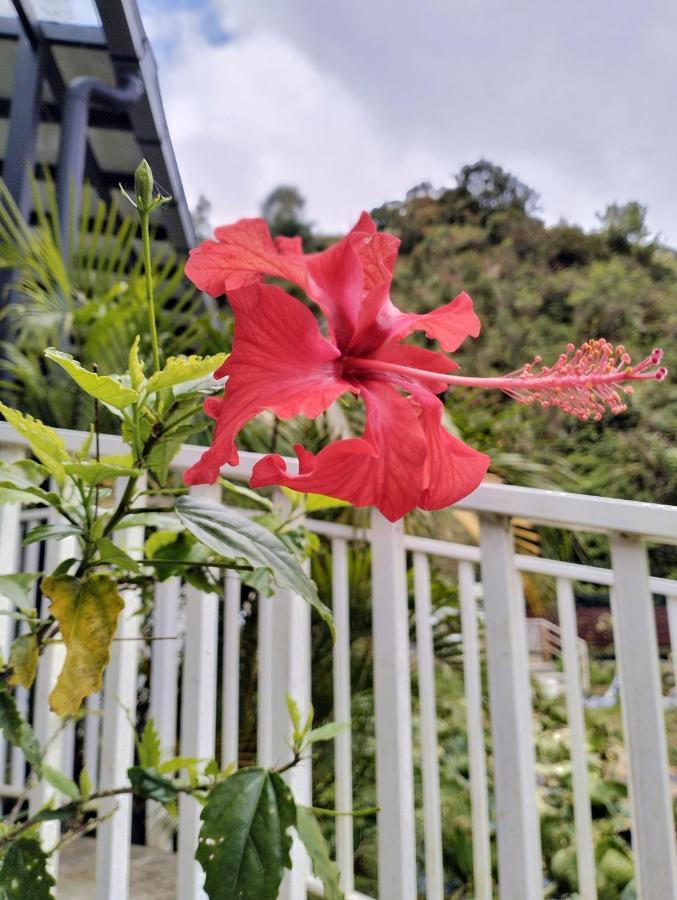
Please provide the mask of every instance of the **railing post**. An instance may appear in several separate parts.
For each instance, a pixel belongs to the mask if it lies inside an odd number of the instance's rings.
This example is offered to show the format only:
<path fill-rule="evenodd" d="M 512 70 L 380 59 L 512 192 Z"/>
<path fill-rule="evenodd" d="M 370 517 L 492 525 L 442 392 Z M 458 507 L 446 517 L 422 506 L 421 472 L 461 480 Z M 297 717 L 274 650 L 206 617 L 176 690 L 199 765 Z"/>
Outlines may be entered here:
<path fill-rule="evenodd" d="M 416 896 L 416 879 L 410 673 L 410 645 L 405 553 L 402 521 L 392 524 L 374 509 L 371 518 L 372 540 L 372 618 L 376 747 L 376 782 L 378 807 L 378 874 L 379 896 L 391 900 L 409 900 Z"/>
<path fill-rule="evenodd" d="M 0 505 L 0 575 L 14 574 L 19 570 L 21 543 L 21 504 Z M 9 615 L 0 614 L 0 653 L 3 659 L 8 659 L 13 623 Z M 0 446 L 0 461 L 13 462 L 25 456 L 22 448 L 10 446 Z M 7 754 L 7 742 L 0 736 L 0 781 L 5 781 L 4 777 Z M 13 603 L 0 593 L 0 612 L 7 613 L 12 611 Z"/>
<path fill-rule="evenodd" d="M 63 723 L 60 717 L 50 710 L 48 698 L 64 663 L 66 653 L 64 644 L 54 643 L 45 648 L 38 669 L 35 685 L 33 726 L 38 740 L 45 749 L 43 761 L 57 770 L 63 769 Z M 50 572 L 66 559 L 76 556 L 78 551 L 77 542 L 73 535 L 57 542 L 49 542 L 46 546 L 46 572 Z M 38 781 L 30 792 L 29 808 L 32 815 L 52 800 L 59 802 L 60 794 L 43 779 Z M 44 847 L 51 848 L 58 842 L 60 834 L 60 823 L 47 821 L 40 826 L 40 837 Z M 49 868 L 56 879 L 58 869 L 58 853 L 52 853 L 49 858 Z M 41 616 L 47 615 L 49 606 L 47 600 L 43 595 Z M 60 517 L 55 512 L 49 515 L 52 522 L 59 521 Z"/>
<path fill-rule="evenodd" d="M 333 649 L 333 696 L 334 722 L 352 724 L 350 653 L 350 630 L 348 546 L 345 540 L 338 538 L 332 541 L 332 610 L 336 632 L 336 637 Z M 353 807 L 352 762 L 352 727 L 335 736 L 334 743 L 335 771 L 335 807 L 338 812 L 349 812 Z M 354 844 L 353 821 L 352 816 L 344 815 L 336 818 L 336 860 L 339 867 L 341 889 L 347 893 L 354 889 Z"/>
<path fill-rule="evenodd" d="M 444 884 L 438 750 L 434 647 L 433 643 L 429 560 L 425 553 L 415 552 L 414 557 L 414 584 L 420 732 L 423 792 L 426 895 L 426 900 L 443 900 Z"/>
<path fill-rule="evenodd" d="M 638 896 L 647 899 L 677 897 L 677 869 L 674 822 L 672 814 L 663 704 L 660 680 L 654 606 L 649 584 L 649 574 L 646 551 L 639 537 L 614 533 L 611 537 L 611 551 L 615 587 L 610 593 L 625 742 L 628 755 L 633 845 L 635 852 Z"/>
<path fill-rule="evenodd" d="M 186 589 L 185 632 L 181 697 L 181 724 L 180 755 L 202 759 L 215 758 L 217 663 L 217 646 L 220 597 L 216 594 L 206 594 L 187 584 Z M 184 900 L 201 900 L 207 896 L 203 889 L 204 874 L 194 856 L 201 825 L 201 805 L 192 797 L 182 794 L 179 799 L 177 879 L 177 896 Z M 219 502 L 221 495 L 220 486 L 194 487 L 190 494 Z"/>
<path fill-rule="evenodd" d="M 292 730 L 285 697 L 287 693 L 295 699 L 303 714 L 308 710 L 311 703 L 310 608 L 302 598 L 290 590 L 278 590 L 272 597 L 259 597 L 258 698 L 258 721 L 257 754 L 259 764 L 265 767 L 274 767 L 289 761 Z M 280 889 L 279 900 L 305 900 L 309 863 L 305 849 L 295 837 L 291 853 L 292 870 L 286 872 Z M 312 801 L 312 786 L 310 760 L 306 759 L 283 774 L 298 803 L 310 805 Z M 281 491 L 276 498 L 278 507 L 284 515 L 287 502 Z"/>
<path fill-rule="evenodd" d="M 499 878 L 499 893 L 502 900 L 541 900 L 543 888 L 530 685 L 529 681 L 525 610 L 514 562 L 514 550 L 509 518 L 484 514 L 481 518 L 481 554 L 495 785 Z"/>
<path fill-rule="evenodd" d="M 179 625 L 179 613 L 181 582 L 180 577 L 172 577 L 155 585 L 152 623 L 154 640 L 151 645 L 149 716 L 153 721 L 157 730 L 163 757 L 176 756 L 177 744 L 177 719 L 179 654 L 180 648 Z M 146 845 L 171 852 L 173 846 L 173 823 L 162 805 L 154 801 L 146 801 Z"/>
<path fill-rule="evenodd" d="M 578 874 L 578 887 L 582 900 L 596 900 L 597 895 L 593 839 L 584 715 L 583 715 L 575 600 L 571 580 L 559 577 L 556 582 L 558 609 L 566 692 L 567 717 L 570 733 L 570 755 L 572 766 L 572 774 Z"/>
<path fill-rule="evenodd" d="M 491 900 L 493 890 L 485 744 L 483 719 L 480 650 L 475 593 L 475 575 L 472 563 L 460 561 L 458 567 L 459 593 L 463 643 L 464 688 L 466 701 L 473 844 L 473 871 L 474 893 L 476 900 Z"/>
<path fill-rule="evenodd" d="M 670 643 L 670 653 L 672 662 L 674 683 L 674 689 L 677 694 L 677 596 L 671 595 L 667 597 L 667 609 Z"/>
<path fill-rule="evenodd" d="M 127 771 L 134 761 L 134 737 L 136 717 L 138 664 L 140 631 L 140 596 L 137 590 L 122 591 L 124 607 L 119 617 L 109 663 L 104 677 L 103 700 L 102 745 L 99 780 L 99 789 L 109 789 L 123 786 L 128 782 Z M 100 815 L 106 818 L 97 826 L 96 849 L 96 900 L 125 900 L 129 896 L 131 825 L 132 800 L 130 795 L 121 795 L 101 801 L 99 808 Z M 122 530 L 116 540 L 131 555 L 139 556 L 143 546 L 144 528 L 140 526 Z M 116 497 L 120 494 L 122 486 L 119 481 L 116 485 Z"/>
<path fill-rule="evenodd" d="M 238 765 L 239 759 L 239 702 L 240 656 L 241 606 L 241 582 L 236 570 L 227 570 L 225 581 L 225 593 L 223 627 L 222 715 L 221 763 L 223 768 L 231 764 Z"/>

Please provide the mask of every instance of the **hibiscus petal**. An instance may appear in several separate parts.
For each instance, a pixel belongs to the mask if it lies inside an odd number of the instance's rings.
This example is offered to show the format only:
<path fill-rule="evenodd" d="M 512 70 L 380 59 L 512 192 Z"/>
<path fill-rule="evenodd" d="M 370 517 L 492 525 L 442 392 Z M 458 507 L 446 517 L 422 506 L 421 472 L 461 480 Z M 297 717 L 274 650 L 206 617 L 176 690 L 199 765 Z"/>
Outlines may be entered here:
<path fill-rule="evenodd" d="M 320 493 L 346 500 L 356 506 L 376 506 L 391 522 L 399 519 L 416 506 L 422 493 L 426 451 L 426 443 L 419 416 L 412 403 L 384 381 L 369 380 L 360 385 L 367 409 L 367 424 L 363 437 L 338 441 L 329 445 L 314 455 L 300 446 L 295 447 L 299 461 L 299 475 L 287 475 L 284 461 L 278 456 L 269 456 L 258 462 L 254 468 L 251 481 L 253 487 L 276 484 L 284 485 L 299 491 Z"/>
<path fill-rule="evenodd" d="M 481 322 L 474 311 L 472 301 L 469 295 L 463 292 L 447 304 L 425 314 L 403 313 L 398 311 L 391 324 L 391 337 L 403 338 L 415 331 L 424 331 L 427 336 L 438 341 L 444 351 L 454 352 L 468 336 L 477 337 L 481 329 Z"/>
<path fill-rule="evenodd" d="M 414 398 L 413 404 L 419 408 L 420 419 L 427 442 L 427 452 L 423 488 L 418 504 L 422 509 L 431 510 L 446 508 L 474 491 L 481 482 L 489 466 L 490 457 L 470 447 L 449 433 L 442 427 L 443 406 L 440 400 L 424 388 L 410 386 Z"/>
<path fill-rule="evenodd" d="M 300 302 L 273 285 L 256 284 L 228 294 L 235 313 L 233 351 L 219 371 L 219 375 L 228 375 L 224 400 L 210 398 L 205 405 L 205 412 L 217 419 L 212 445 L 195 465 L 183 473 L 186 484 L 213 483 L 224 464 L 236 464 L 239 458 L 233 439 L 245 423 L 266 408 L 283 419 L 302 414 L 315 418 L 345 391 L 355 389 L 340 376 L 338 349 L 323 337 L 311 312 Z"/>
<path fill-rule="evenodd" d="M 221 296 L 227 291 L 235 290 L 258 281 L 265 274 L 284 278 L 304 287 L 306 282 L 306 269 L 304 261 L 297 251 L 297 245 L 293 240 L 289 243 L 276 246 L 271 236 L 268 224 L 262 219 L 242 219 L 232 225 L 219 227 L 215 231 L 216 241 L 205 241 L 196 248 L 191 250 L 185 268 L 186 276 L 200 289 L 215 297 Z"/>

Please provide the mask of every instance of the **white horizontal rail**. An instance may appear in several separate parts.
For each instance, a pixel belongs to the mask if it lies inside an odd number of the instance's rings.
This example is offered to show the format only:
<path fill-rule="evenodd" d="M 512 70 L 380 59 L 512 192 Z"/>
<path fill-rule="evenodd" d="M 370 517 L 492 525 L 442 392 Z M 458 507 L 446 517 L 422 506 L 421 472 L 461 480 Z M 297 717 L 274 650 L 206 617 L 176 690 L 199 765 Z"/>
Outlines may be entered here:
<path fill-rule="evenodd" d="M 527 518 L 531 521 L 569 528 L 585 525 L 587 531 L 615 531 L 637 534 L 666 543 L 677 543 L 677 508 L 664 505 L 621 500 L 497 484 L 481 484 L 472 494 L 457 503 L 458 508 Z M 223 472 L 230 477 L 247 478 L 262 455 L 241 451 L 239 464 L 234 467 L 224 467 Z M 171 464 L 173 469 L 184 469 L 196 462 L 205 450 L 203 446 L 183 445 Z M 101 452 L 105 454 L 121 453 L 125 446 L 119 436 L 101 435 Z M 0 444 L 25 446 L 25 441 L 4 421 L 0 426 Z M 57 429 L 69 450 L 76 450 L 82 446 L 83 432 L 66 429 Z M 286 458 L 287 471 L 298 472 L 297 459 Z"/>

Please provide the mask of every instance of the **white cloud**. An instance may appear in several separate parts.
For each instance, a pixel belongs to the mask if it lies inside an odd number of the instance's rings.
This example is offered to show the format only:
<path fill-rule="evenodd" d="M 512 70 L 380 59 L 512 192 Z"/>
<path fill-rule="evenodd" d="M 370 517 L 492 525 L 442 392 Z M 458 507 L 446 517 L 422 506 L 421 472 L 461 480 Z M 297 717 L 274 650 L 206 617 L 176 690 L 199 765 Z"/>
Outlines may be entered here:
<path fill-rule="evenodd" d="M 672 210 L 676 184 L 677 121 L 670 113 L 677 70 L 673 49 L 677 33 L 677 10 L 666 0 L 650 0 L 643 4 L 605 0 L 575 0 L 563 5 L 524 0 L 510 5 L 501 0 L 468 1 L 347 0 L 331 5 L 310 0 L 229 0 L 223 22 L 236 35 L 228 45 L 210 45 L 193 12 L 146 18 L 153 38 L 171 33 L 173 52 L 161 64 L 163 91 L 171 132 L 190 199 L 207 193 L 219 221 L 255 213 L 264 194 L 281 182 L 297 184 L 308 199 L 308 214 L 324 229 L 346 228 L 360 210 L 403 195 L 410 186 L 423 180 L 448 184 L 459 167 L 484 155 L 509 169 L 540 192 L 547 220 L 563 218 L 593 227 L 596 212 L 612 201 L 636 198 L 650 206 L 649 224 L 677 244 L 677 229 Z"/>

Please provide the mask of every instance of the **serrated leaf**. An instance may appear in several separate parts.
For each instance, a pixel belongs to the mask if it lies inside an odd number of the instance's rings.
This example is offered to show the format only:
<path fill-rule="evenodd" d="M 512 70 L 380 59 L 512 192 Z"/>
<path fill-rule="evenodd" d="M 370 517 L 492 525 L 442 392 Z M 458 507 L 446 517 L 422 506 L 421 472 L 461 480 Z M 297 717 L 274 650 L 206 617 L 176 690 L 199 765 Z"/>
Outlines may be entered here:
<path fill-rule="evenodd" d="M 28 690 L 32 685 L 35 679 L 39 658 L 39 650 L 36 636 L 30 632 L 17 637 L 11 644 L 8 663 L 13 672 L 8 682 L 13 685 L 20 685 Z"/>
<path fill-rule="evenodd" d="M 141 475 L 141 470 L 132 467 L 115 465 L 102 462 L 90 461 L 92 462 L 69 463 L 64 466 L 66 473 L 90 485 L 95 485 L 121 477 L 137 477 Z"/>
<path fill-rule="evenodd" d="M 60 365 L 75 382 L 87 393 L 108 406 L 118 410 L 123 410 L 137 401 L 140 395 L 137 391 L 122 384 L 111 376 L 96 374 L 87 370 L 69 354 L 54 348 L 48 348 L 45 352 L 46 357 Z"/>
<path fill-rule="evenodd" d="M 320 826 L 312 810 L 303 806 L 297 806 L 296 812 L 297 816 L 296 829 L 311 859 L 315 876 L 320 879 L 324 887 L 324 900 L 343 900 L 344 895 L 340 887 L 340 873 L 337 865 L 330 857 L 327 844 Z"/>
<path fill-rule="evenodd" d="M 201 542 L 226 559 L 244 559 L 256 568 L 261 567 L 269 570 L 279 588 L 290 588 L 306 600 L 320 615 L 334 635 L 333 619 L 330 611 L 319 598 L 316 586 L 305 573 L 295 556 L 276 535 L 236 511 L 213 502 L 185 496 L 176 501 L 175 510 L 186 528 Z"/>
<path fill-rule="evenodd" d="M 21 837 L 9 844 L 0 861 L 0 899 L 5 900 L 53 900 L 52 887 L 56 884 L 47 867 L 47 858 L 39 842 L 33 838 Z"/>
<path fill-rule="evenodd" d="M 145 383 L 144 368 L 144 364 L 139 354 L 140 336 L 137 335 L 130 349 L 128 365 L 132 388 L 139 391 Z"/>
<path fill-rule="evenodd" d="M 239 900 L 244 897 L 259 900 L 276 900 L 284 869 L 291 868 L 290 850 L 292 842 L 288 829 L 296 824 L 296 810 L 290 790 L 278 774 L 256 767 L 239 770 L 211 790 L 201 815 L 203 824 L 200 832 L 196 858 L 205 872 L 205 890 L 210 900 Z"/>
<path fill-rule="evenodd" d="M 0 689 L 0 727 L 7 741 L 20 748 L 23 752 L 28 762 L 39 771 L 41 763 L 41 748 L 33 730 L 29 723 L 23 719 L 19 711 L 14 698 L 4 689 Z"/>
<path fill-rule="evenodd" d="M 137 561 L 132 558 L 123 548 L 117 545 L 107 538 L 101 538 L 95 543 L 99 552 L 101 562 L 115 565 L 125 571 L 136 573 L 140 572 L 140 567 Z"/>
<path fill-rule="evenodd" d="M 161 758 L 161 750 L 160 739 L 153 719 L 149 718 L 144 727 L 141 738 L 137 743 L 137 752 L 140 766 L 148 768 L 158 768 Z"/>
<path fill-rule="evenodd" d="M 40 573 L 17 573 L 10 575 L 0 575 L 0 595 L 12 601 L 15 606 L 21 606 L 26 602 L 29 591 L 36 580 L 40 577 Z"/>
<path fill-rule="evenodd" d="M 135 794 L 143 799 L 149 799 L 164 804 L 174 801 L 178 793 L 172 781 L 155 772 L 140 766 L 135 766 L 128 769 L 128 776 Z"/>
<path fill-rule="evenodd" d="M 83 699 L 101 688 L 103 671 L 109 660 L 110 648 L 119 615 L 124 605 L 113 580 L 102 574 L 83 580 L 66 575 L 56 577 L 48 576 L 42 580 L 42 593 L 51 600 L 50 611 L 59 624 L 66 648 L 66 657 L 63 668 L 49 697 L 50 706 L 57 715 L 75 715 L 79 710 Z"/>
<path fill-rule="evenodd" d="M 148 380 L 145 391 L 149 394 L 188 382 L 198 380 L 214 372 L 225 360 L 228 354 L 222 353 L 207 357 L 193 356 L 180 356 L 168 358 L 164 367 L 161 371 L 154 373 Z"/>
<path fill-rule="evenodd" d="M 65 479 L 65 473 L 62 464 L 70 459 L 64 443 L 55 430 L 29 415 L 24 415 L 20 411 L 11 408 L 0 402 L 0 411 L 8 422 L 28 443 L 33 453 L 54 478 L 59 485 L 63 486 Z"/>
<path fill-rule="evenodd" d="M 61 540 L 74 535 L 82 535 L 81 529 L 74 525 L 70 524 L 48 524 L 35 527 L 27 534 L 23 541 L 24 546 L 36 542 L 52 540 Z"/>
<path fill-rule="evenodd" d="M 73 801 L 79 800 L 81 796 L 80 790 L 73 780 L 62 772 L 43 762 L 42 769 L 42 776 L 50 785 Z"/>

